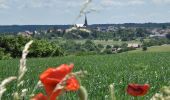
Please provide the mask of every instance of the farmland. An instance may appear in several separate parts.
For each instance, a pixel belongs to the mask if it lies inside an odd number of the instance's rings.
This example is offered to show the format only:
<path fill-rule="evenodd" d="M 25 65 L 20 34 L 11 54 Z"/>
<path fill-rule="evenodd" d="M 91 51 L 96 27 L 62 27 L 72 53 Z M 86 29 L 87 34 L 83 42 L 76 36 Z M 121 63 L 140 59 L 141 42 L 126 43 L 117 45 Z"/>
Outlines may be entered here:
<path fill-rule="evenodd" d="M 94 40 L 92 41 L 96 44 L 109 45 L 120 45 L 124 43 L 136 43 L 141 44 L 140 40 L 124 41 L 119 41 L 109 40 L 105 41 L 107 40 Z M 81 44 L 85 43 L 86 40 L 75 40 L 76 43 L 81 43 Z"/>
<path fill-rule="evenodd" d="M 170 52 L 170 45 L 164 45 L 160 46 L 156 46 L 148 47 L 148 50 L 146 51 L 145 52 Z M 131 51 L 128 52 L 132 53 L 135 53 L 144 52 L 142 49 L 143 48 L 139 48 L 139 49 Z"/>
<path fill-rule="evenodd" d="M 54 67 L 64 63 L 71 64 L 69 63 L 74 63 L 75 65 L 74 71 L 85 70 L 89 71 L 87 76 L 83 78 L 82 83 L 87 89 L 89 94 L 89 100 L 109 100 L 108 95 L 109 95 L 109 91 L 108 87 L 111 83 L 115 83 L 115 93 L 118 100 L 132 100 L 133 97 L 129 96 L 125 91 L 126 86 L 130 83 L 137 83 L 142 84 L 146 83 L 150 84 L 151 87 L 149 93 L 145 96 L 140 98 L 140 100 L 147 100 L 152 97 L 152 95 L 159 91 L 160 88 L 165 85 L 169 85 L 170 83 L 170 64 L 169 59 L 170 61 L 170 54 L 169 52 L 159 53 L 154 53 L 151 52 L 147 53 L 127 53 L 112 55 L 106 55 L 84 56 L 70 56 L 66 57 L 48 58 L 34 58 L 28 59 L 27 65 L 28 69 L 28 71 L 25 76 L 25 80 L 26 80 L 24 85 L 23 88 L 29 88 L 29 93 L 31 93 L 33 88 L 37 82 L 38 80 L 38 75 L 48 67 L 54 66 Z M 6 77 L 13 75 L 17 75 L 17 71 L 19 62 L 19 59 L 16 59 L 12 60 L 8 60 L 0 61 L 0 81 Z M 10 100 L 11 96 L 10 97 L 10 93 L 16 91 L 15 86 L 14 86 L 16 82 L 13 82 L 9 87 L 7 92 L 5 93 L 4 98 L 6 98 L 2 100 Z M 72 93 L 67 93 L 68 96 L 64 98 L 64 97 L 61 99 L 72 100 L 77 100 L 76 98 L 76 94 Z M 37 93 L 43 89 L 41 89 L 36 91 Z"/>

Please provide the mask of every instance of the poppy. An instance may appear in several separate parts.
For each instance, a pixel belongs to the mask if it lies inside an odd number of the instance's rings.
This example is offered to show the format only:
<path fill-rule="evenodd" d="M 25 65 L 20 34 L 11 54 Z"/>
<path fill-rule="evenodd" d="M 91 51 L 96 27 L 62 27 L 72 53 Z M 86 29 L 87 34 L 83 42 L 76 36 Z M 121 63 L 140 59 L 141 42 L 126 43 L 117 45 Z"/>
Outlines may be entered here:
<path fill-rule="evenodd" d="M 77 91 L 80 87 L 78 80 L 74 77 L 69 78 L 66 82 L 66 85 L 65 90 L 70 91 Z"/>
<path fill-rule="evenodd" d="M 147 84 L 142 85 L 138 84 L 129 84 L 127 88 L 127 92 L 129 95 L 136 96 L 144 96 L 148 91 L 150 86 Z"/>
<path fill-rule="evenodd" d="M 31 99 L 32 100 L 48 100 L 47 97 L 48 96 L 46 96 L 41 93 L 38 94 Z"/>
<path fill-rule="evenodd" d="M 40 79 L 44 86 L 47 94 L 49 96 L 50 100 L 55 100 L 58 95 L 61 95 L 59 94 L 63 91 L 61 89 L 57 90 L 54 93 L 54 90 L 57 84 L 60 83 L 67 74 L 71 73 L 72 70 L 74 66 L 73 64 L 69 65 L 69 66 L 65 64 L 60 65 L 59 67 L 55 68 L 49 68 L 40 75 Z M 72 91 L 80 89 L 79 88 L 79 84 L 75 77 L 70 77 L 67 81 L 66 79 L 66 84 L 65 89 L 68 90 Z"/>

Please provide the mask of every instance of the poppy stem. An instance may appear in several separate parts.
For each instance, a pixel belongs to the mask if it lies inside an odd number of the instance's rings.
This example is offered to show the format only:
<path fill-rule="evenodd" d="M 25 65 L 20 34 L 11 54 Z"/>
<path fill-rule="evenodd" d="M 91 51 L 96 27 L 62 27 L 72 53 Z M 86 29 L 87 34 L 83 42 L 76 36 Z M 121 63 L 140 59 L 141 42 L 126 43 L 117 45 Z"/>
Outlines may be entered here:
<path fill-rule="evenodd" d="M 88 94 L 86 89 L 82 86 L 81 85 L 78 93 L 80 100 L 88 100 Z"/>

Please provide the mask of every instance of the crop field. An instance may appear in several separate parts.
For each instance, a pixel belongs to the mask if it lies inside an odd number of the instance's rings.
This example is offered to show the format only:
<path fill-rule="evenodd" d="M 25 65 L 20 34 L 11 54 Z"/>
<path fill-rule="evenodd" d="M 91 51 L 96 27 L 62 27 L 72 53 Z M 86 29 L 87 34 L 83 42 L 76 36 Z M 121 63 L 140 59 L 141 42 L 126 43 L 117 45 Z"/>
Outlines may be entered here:
<path fill-rule="evenodd" d="M 28 71 L 24 77 L 25 81 L 23 88 L 29 88 L 28 94 L 31 93 L 36 83 L 38 82 L 39 74 L 49 67 L 56 67 L 64 63 L 68 64 L 73 63 L 75 64 L 74 71 L 87 70 L 88 74 L 82 79 L 82 83 L 86 88 L 88 92 L 89 96 L 89 100 L 109 100 L 109 91 L 108 86 L 113 83 L 115 84 L 115 94 L 118 100 L 134 100 L 134 98 L 126 93 L 126 88 L 129 83 L 134 83 L 143 84 L 147 83 L 151 86 L 148 94 L 142 97 L 139 97 L 138 100 L 148 100 L 163 86 L 168 86 L 170 83 L 170 52 L 161 52 L 157 53 L 152 52 L 130 53 L 126 53 L 111 55 L 104 55 L 82 56 L 70 56 L 66 57 L 48 58 L 36 58 L 27 59 L 27 65 Z M 4 80 L 3 79 L 12 75 L 17 75 L 18 68 L 19 64 L 19 59 L 15 59 L 13 60 L 6 60 L 0 61 L 0 81 Z M 16 91 L 16 82 L 12 82 L 12 83 L 8 85 L 8 91 L 3 95 L 4 100 L 11 100 L 11 93 Z M 61 100 L 78 100 L 77 94 L 72 92 L 73 93 L 67 92 L 65 97 L 62 97 Z M 44 89 L 37 89 L 36 93 L 42 92 Z"/>
<path fill-rule="evenodd" d="M 143 51 L 142 48 L 140 48 L 136 50 L 129 51 L 130 53 L 134 53 L 145 52 L 170 52 L 170 45 L 164 45 L 160 46 L 156 46 L 148 47 L 147 51 Z"/>

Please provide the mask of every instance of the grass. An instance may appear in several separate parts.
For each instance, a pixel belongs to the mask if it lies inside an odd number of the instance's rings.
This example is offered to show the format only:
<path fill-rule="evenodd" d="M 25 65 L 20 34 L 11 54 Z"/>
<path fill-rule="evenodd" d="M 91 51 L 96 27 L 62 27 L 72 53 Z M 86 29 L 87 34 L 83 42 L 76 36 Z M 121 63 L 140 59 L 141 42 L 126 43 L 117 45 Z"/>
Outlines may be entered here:
<path fill-rule="evenodd" d="M 56 67 L 64 63 L 74 63 L 75 65 L 74 71 L 78 71 L 82 69 L 88 71 L 88 75 L 82 80 L 82 84 L 87 88 L 89 95 L 89 100 L 110 100 L 108 96 L 110 94 L 109 91 L 108 87 L 111 83 L 115 83 L 115 94 L 117 98 L 117 100 L 131 100 L 135 99 L 131 96 L 127 95 L 126 91 L 125 90 L 129 82 L 130 83 L 137 83 L 142 84 L 146 83 L 150 84 L 151 87 L 148 94 L 144 97 L 140 97 L 139 100 L 148 100 L 157 92 L 158 92 L 161 87 L 170 84 L 170 52 L 161 52 L 157 53 L 151 52 L 140 52 L 138 53 L 126 53 L 111 55 L 105 55 L 83 56 L 70 56 L 66 57 L 48 58 L 36 58 L 28 59 L 27 65 L 28 69 L 28 71 L 25 76 L 25 80 L 26 80 L 24 85 L 23 88 L 29 88 L 29 93 L 31 93 L 33 88 L 37 82 L 39 74 L 49 67 L 53 67 L 52 66 Z M 19 61 L 18 59 L 13 59 L 15 60 L 8 60 L 0 61 L 0 81 L 5 78 L 12 75 L 17 75 L 17 73 Z M 5 98 L 2 100 L 12 100 L 10 96 L 12 92 L 16 91 L 16 82 L 13 82 L 9 87 L 3 98 Z M 61 99 L 63 100 L 77 100 L 77 94 L 75 93 L 65 93 L 66 96 Z M 37 93 L 44 90 L 40 89 L 36 91 Z"/>
<path fill-rule="evenodd" d="M 96 44 L 109 45 L 120 45 L 124 43 L 136 43 L 141 44 L 139 40 L 127 41 L 119 41 L 107 40 L 109 41 L 101 40 L 91 40 Z M 81 43 L 81 44 L 85 43 L 86 40 L 75 40 L 76 43 Z"/>
<path fill-rule="evenodd" d="M 147 51 L 142 51 L 142 48 L 136 49 L 138 50 L 128 51 L 132 53 L 145 52 L 170 52 L 170 45 L 163 45 L 161 46 L 155 46 L 149 47 L 148 46 Z"/>

